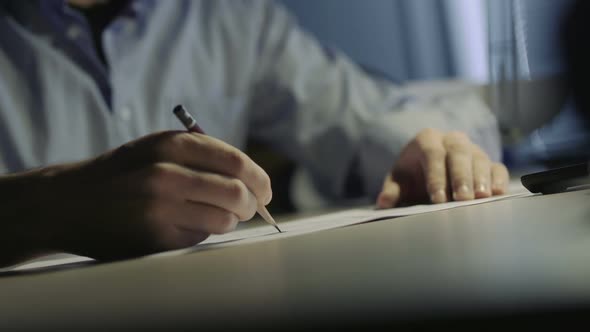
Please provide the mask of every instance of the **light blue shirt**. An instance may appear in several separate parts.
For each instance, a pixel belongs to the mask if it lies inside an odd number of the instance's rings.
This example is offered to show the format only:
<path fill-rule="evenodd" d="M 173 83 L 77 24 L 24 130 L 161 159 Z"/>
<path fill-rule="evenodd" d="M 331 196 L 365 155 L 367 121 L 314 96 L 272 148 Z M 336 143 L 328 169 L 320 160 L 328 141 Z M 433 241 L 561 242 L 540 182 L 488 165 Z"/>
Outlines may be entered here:
<path fill-rule="evenodd" d="M 419 86 L 398 86 L 369 77 L 343 54 L 322 48 L 315 39 L 300 29 L 283 8 L 267 0 L 134 1 L 101 34 L 108 67 L 101 63 L 93 47 L 90 32 L 84 17 L 59 0 L 29 1 L 13 0 L 0 3 L 0 173 L 9 173 L 40 166 L 88 158 L 154 131 L 182 128 L 171 112 L 174 105 L 183 103 L 207 133 L 242 149 L 248 136 L 263 140 L 302 164 L 311 174 L 321 191 L 334 197 L 343 196 L 346 178 L 352 173 L 359 174 L 366 194 L 375 195 L 379 190 L 384 176 L 405 144 L 424 127 L 465 131 L 495 159 L 499 158 L 499 141 L 495 118 L 476 94 L 468 89 L 435 85 L 433 90 Z"/>

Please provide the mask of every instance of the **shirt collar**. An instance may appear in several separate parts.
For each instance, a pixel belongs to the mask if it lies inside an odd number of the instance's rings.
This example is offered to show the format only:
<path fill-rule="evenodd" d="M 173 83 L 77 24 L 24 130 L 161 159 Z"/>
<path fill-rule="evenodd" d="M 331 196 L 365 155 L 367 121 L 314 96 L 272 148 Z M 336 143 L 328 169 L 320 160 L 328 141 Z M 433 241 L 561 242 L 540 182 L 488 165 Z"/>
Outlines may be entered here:
<path fill-rule="evenodd" d="M 25 21 L 31 19 L 32 13 L 37 12 L 44 14 L 50 13 L 51 15 L 55 15 L 55 13 L 67 13 L 72 10 L 68 5 L 66 0 L 0 0 L 0 9 L 5 11 L 15 16 L 20 20 Z M 143 17 L 155 4 L 156 0 L 130 0 L 129 5 L 123 12 L 121 15 L 133 18 L 138 17 Z M 109 0 L 112 1 L 119 1 L 117 0 Z"/>

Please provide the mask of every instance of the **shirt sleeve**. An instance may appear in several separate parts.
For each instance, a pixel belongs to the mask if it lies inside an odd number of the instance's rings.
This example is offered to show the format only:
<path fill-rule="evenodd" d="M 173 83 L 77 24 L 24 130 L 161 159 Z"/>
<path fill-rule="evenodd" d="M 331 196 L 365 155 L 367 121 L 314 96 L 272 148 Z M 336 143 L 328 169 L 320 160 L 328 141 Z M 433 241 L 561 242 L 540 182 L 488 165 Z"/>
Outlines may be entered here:
<path fill-rule="evenodd" d="M 364 194 L 374 197 L 378 194 L 384 177 L 405 145 L 422 129 L 459 130 L 468 134 L 473 141 L 483 147 L 493 159 L 498 160 L 500 156 L 500 143 L 496 119 L 476 92 L 463 84 L 448 84 L 440 83 L 405 85 L 395 85 L 390 82 L 370 77 L 341 52 L 324 48 L 312 37 L 301 29 L 285 9 L 271 1 L 262 3 L 258 47 L 258 65 L 255 86 L 249 109 L 250 115 L 250 133 L 252 137 L 266 141 L 298 162 L 310 172 L 319 191 L 333 198 L 345 197 L 346 193 L 346 180 L 352 174 L 359 175 Z"/>

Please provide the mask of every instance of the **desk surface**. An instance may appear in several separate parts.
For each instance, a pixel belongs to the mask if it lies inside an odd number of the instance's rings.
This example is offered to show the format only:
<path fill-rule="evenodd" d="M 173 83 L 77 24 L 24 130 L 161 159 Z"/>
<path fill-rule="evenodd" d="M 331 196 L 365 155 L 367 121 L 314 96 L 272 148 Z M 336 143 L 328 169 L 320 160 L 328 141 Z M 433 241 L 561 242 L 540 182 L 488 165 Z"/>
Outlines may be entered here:
<path fill-rule="evenodd" d="M 495 313 L 534 312 L 538 310 L 569 308 L 590 305 L 590 190 L 555 195 L 520 198 L 364 224 L 290 238 L 179 256 L 132 260 L 48 273 L 0 278 L 0 326 L 67 326 L 186 326 L 222 328 L 229 326 L 258 326 L 291 327 L 327 323 L 347 324 L 382 323 Z"/>

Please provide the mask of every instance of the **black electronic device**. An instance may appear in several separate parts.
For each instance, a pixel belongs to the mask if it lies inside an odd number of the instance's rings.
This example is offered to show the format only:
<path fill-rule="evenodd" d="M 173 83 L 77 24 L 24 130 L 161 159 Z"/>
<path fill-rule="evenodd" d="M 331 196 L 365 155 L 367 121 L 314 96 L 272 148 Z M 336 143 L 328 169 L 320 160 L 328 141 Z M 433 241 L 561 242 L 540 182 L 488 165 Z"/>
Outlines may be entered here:
<path fill-rule="evenodd" d="M 535 193 L 549 194 L 561 192 L 572 189 L 586 186 L 590 186 L 590 162 L 588 163 L 582 163 L 569 166 L 552 169 L 535 173 L 528 174 L 521 177 L 521 182 L 530 192 Z"/>

